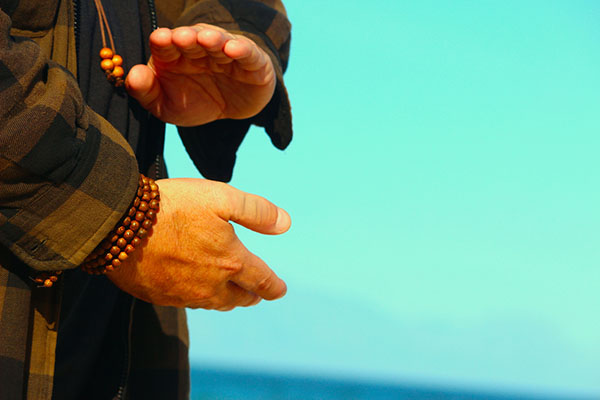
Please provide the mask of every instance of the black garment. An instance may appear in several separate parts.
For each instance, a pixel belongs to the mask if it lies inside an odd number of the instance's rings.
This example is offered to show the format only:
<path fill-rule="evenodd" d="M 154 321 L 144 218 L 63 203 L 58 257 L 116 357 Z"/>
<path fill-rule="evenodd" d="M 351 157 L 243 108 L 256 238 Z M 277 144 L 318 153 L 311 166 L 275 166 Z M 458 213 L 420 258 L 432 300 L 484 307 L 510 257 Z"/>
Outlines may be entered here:
<path fill-rule="evenodd" d="M 54 398 L 63 400 L 76 399 L 112 399 L 118 393 L 128 374 L 131 314 L 134 301 L 132 297 L 116 288 L 105 276 L 91 276 L 78 269 L 65 272 L 64 287 L 57 343 L 54 384 Z M 134 100 L 129 97 L 123 88 L 116 89 L 107 81 L 101 68 L 99 52 L 102 47 L 102 41 L 98 16 L 93 0 L 77 0 L 76 5 L 76 26 L 78 65 L 78 80 L 84 99 L 93 110 L 104 117 L 125 137 L 136 152 L 141 171 L 146 171 L 155 157 L 158 148 L 162 154 L 162 136 L 149 138 L 145 136 L 152 121 L 148 113 Z M 145 41 L 138 2 L 134 0 L 103 0 L 103 4 L 112 32 L 117 52 L 123 57 L 125 72 L 134 65 L 147 61 Z M 147 146 L 150 138 L 154 140 L 153 146 Z"/>

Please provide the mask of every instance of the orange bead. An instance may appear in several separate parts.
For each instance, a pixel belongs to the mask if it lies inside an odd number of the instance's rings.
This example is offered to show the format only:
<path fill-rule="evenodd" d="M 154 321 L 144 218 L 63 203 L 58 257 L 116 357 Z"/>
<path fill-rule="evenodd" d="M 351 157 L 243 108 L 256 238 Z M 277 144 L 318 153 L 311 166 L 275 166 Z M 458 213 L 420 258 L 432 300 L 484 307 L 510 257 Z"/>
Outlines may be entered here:
<path fill-rule="evenodd" d="M 112 62 L 113 62 L 115 66 L 121 66 L 123 62 L 123 60 L 121 56 L 117 54 L 115 54 L 112 58 Z"/>
<path fill-rule="evenodd" d="M 109 59 L 103 59 L 100 65 L 102 69 L 106 71 L 110 71 L 113 70 L 114 66 L 113 62 Z"/>
<path fill-rule="evenodd" d="M 115 66 L 113 71 L 112 74 L 115 77 L 121 77 L 124 75 L 124 71 L 122 67 L 120 66 Z M 111 62 L 112 64 L 112 61 Z"/>
<path fill-rule="evenodd" d="M 105 48 L 107 47 L 100 49 L 100 57 L 103 59 L 111 59 L 113 56 L 113 51 L 109 48 Z"/>
<path fill-rule="evenodd" d="M 136 220 L 135 220 L 131 222 L 130 226 L 130 230 L 135 231 L 137 231 L 138 230 L 140 226 L 140 222 L 139 222 Z"/>
<path fill-rule="evenodd" d="M 145 218 L 145 214 L 142 212 L 137 212 L 135 216 L 135 218 L 138 222 L 142 222 Z"/>
<path fill-rule="evenodd" d="M 146 212 L 149 208 L 149 204 L 147 202 L 143 201 L 138 205 L 138 209 L 143 212 Z"/>
<path fill-rule="evenodd" d="M 148 218 L 150 220 L 154 221 L 156 217 L 156 211 L 153 209 L 151 209 L 146 212 L 146 218 Z"/>
<path fill-rule="evenodd" d="M 51 287 L 53 286 L 53 282 L 49 279 L 46 279 L 44 282 L 44 286 L 47 287 Z"/>

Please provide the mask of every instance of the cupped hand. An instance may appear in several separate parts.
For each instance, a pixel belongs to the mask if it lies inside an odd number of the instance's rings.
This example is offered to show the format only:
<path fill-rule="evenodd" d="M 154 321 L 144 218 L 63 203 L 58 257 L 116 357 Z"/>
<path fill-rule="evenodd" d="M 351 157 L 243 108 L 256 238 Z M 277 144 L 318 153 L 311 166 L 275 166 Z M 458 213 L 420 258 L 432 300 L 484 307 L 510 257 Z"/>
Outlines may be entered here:
<path fill-rule="evenodd" d="M 145 245 L 133 252 L 118 270 L 106 274 L 121 289 L 145 301 L 160 305 L 212 309 L 226 311 L 238 306 L 252 306 L 263 299 L 272 300 L 282 297 L 286 292 L 286 285 L 259 257 L 248 251 L 235 234 L 233 226 L 228 221 L 233 221 L 257 232 L 274 235 L 283 233 L 289 229 L 291 223 L 288 213 L 261 197 L 243 192 L 223 183 L 199 179 L 169 179 L 158 181 L 161 197 L 160 209 L 155 223 Z"/>
<path fill-rule="evenodd" d="M 152 55 L 147 65 L 136 65 L 129 71 L 126 81 L 126 87 L 130 95 L 137 99 L 141 105 L 163 121 L 181 126 L 197 126 L 223 118 L 242 119 L 258 114 L 270 100 L 274 92 L 276 77 L 271 59 L 255 42 L 243 36 L 230 33 L 222 28 L 206 24 L 198 24 L 190 27 L 180 27 L 173 30 L 166 28 L 157 29 L 150 36 L 150 44 Z"/>

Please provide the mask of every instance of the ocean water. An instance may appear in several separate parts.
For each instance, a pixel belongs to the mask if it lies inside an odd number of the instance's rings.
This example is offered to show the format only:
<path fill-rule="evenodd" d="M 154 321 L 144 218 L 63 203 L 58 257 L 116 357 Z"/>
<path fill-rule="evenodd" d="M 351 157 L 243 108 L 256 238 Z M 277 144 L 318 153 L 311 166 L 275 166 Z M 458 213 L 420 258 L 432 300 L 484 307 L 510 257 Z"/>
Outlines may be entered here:
<path fill-rule="evenodd" d="M 561 397 L 535 396 L 513 393 L 474 392 L 470 391 L 448 390 L 378 383 L 286 375 L 252 373 L 206 369 L 192 369 L 192 377 L 191 400 L 374 400 L 563 400 L 574 400 L 578 397 Z"/>

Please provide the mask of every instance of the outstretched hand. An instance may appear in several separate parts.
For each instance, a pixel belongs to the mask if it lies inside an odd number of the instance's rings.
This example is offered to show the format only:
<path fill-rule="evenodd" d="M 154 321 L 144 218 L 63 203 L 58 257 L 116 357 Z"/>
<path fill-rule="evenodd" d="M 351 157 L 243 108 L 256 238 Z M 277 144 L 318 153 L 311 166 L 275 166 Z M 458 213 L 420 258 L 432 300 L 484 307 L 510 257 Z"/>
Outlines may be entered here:
<path fill-rule="evenodd" d="M 157 215 L 157 219 L 145 246 L 133 252 L 118 270 L 106 274 L 121 289 L 145 301 L 160 305 L 212 309 L 226 311 L 238 306 L 252 306 L 263 299 L 272 300 L 282 297 L 286 292 L 286 285 L 260 258 L 249 251 L 237 237 L 229 220 L 260 233 L 273 235 L 283 233 L 290 228 L 290 216 L 283 210 L 261 197 L 243 192 L 223 183 L 199 179 L 168 179 L 157 181 L 161 194 L 160 210 Z"/>
<path fill-rule="evenodd" d="M 189 27 L 180 27 L 173 30 L 166 28 L 157 29 L 150 36 L 150 46 L 152 55 L 147 65 L 136 65 L 129 71 L 126 81 L 126 87 L 130 95 L 137 99 L 141 105 L 163 121 L 181 126 L 196 126 L 224 118 L 239 119 L 249 118 L 260 112 L 273 96 L 276 79 L 273 65 L 269 56 L 253 41 L 243 36 L 232 34 L 222 28 L 206 24 L 199 24 Z"/>

